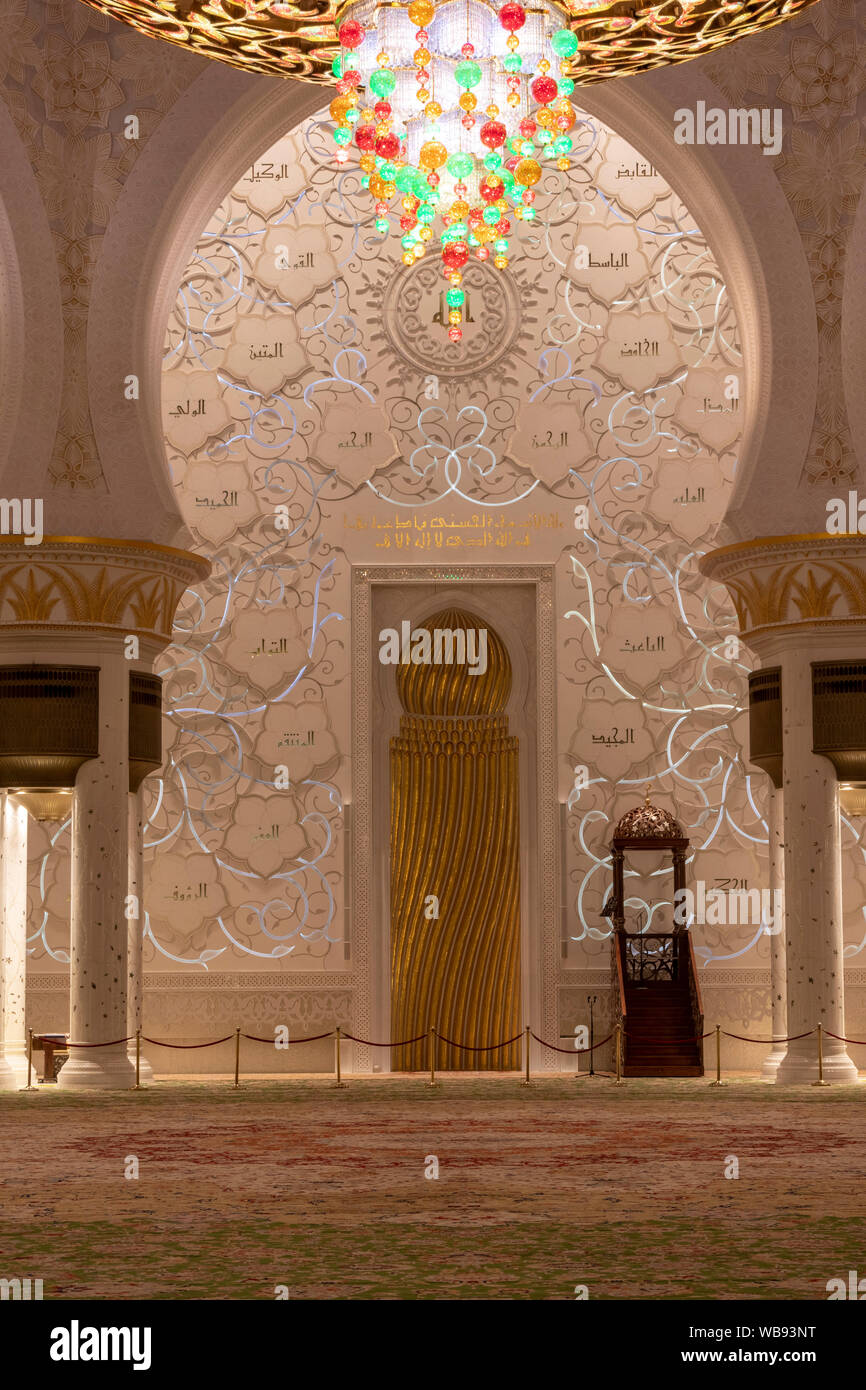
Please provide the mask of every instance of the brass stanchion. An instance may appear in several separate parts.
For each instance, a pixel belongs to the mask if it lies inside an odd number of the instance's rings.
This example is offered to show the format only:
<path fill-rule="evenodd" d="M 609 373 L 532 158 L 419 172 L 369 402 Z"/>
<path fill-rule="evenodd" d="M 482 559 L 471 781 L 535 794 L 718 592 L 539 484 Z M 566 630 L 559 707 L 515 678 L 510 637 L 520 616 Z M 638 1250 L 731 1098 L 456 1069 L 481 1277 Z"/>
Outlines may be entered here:
<path fill-rule="evenodd" d="M 133 1089 L 137 1090 L 141 1090 L 140 1081 L 140 1051 L 141 1031 L 139 1027 L 136 1032 L 136 1068 L 135 1085 Z"/>
<path fill-rule="evenodd" d="M 341 1075 L 341 1028 L 337 1026 L 335 1032 L 335 1061 L 336 1079 L 334 1084 L 335 1088 L 346 1089 L 346 1084 L 342 1082 Z"/>
<path fill-rule="evenodd" d="M 235 1062 L 234 1085 L 235 1089 L 239 1087 L 239 1071 L 240 1049 L 240 1027 L 236 1028 L 235 1051 Z"/>
<path fill-rule="evenodd" d="M 530 1076 L 530 1025 L 526 1025 L 525 1032 L 525 1041 L 524 1045 L 525 1051 L 525 1078 L 520 1085 L 530 1087 L 532 1084 Z"/>
<path fill-rule="evenodd" d="M 28 1068 L 27 1085 L 24 1089 L 28 1090 L 38 1089 L 32 1086 L 32 1059 L 33 1037 L 33 1033 L 32 1028 L 28 1030 Z"/>
<path fill-rule="evenodd" d="M 710 1083 L 710 1087 L 720 1087 L 727 1084 L 721 1081 L 720 1042 L 720 1038 L 721 1034 L 720 1025 L 715 1025 L 716 1041 L 716 1080 Z"/>
<path fill-rule="evenodd" d="M 817 1028 L 818 1064 L 818 1080 L 812 1083 L 813 1086 L 820 1087 L 829 1086 L 830 1083 L 826 1082 L 823 1077 L 822 1025 L 819 1021 Z"/>
<path fill-rule="evenodd" d="M 615 1085 L 620 1085 L 625 1084 L 622 1075 L 622 1027 L 620 1023 L 617 1023 L 615 1029 L 615 1054 L 616 1076 Z"/>
<path fill-rule="evenodd" d="M 438 1084 L 435 1078 L 435 1045 L 436 1033 L 435 1029 L 432 1025 L 428 1031 L 428 1040 L 430 1071 L 430 1079 L 428 1083 L 428 1087 L 436 1087 Z"/>

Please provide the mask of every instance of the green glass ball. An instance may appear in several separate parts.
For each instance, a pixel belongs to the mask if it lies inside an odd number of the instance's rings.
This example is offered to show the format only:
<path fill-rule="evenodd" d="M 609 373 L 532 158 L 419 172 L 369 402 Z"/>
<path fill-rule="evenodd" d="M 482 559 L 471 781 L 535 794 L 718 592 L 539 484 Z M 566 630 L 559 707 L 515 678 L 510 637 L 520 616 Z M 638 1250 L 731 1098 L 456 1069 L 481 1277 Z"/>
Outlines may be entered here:
<path fill-rule="evenodd" d="M 375 226 L 377 231 L 384 234 L 388 232 L 390 228 L 390 223 L 388 217 L 376 218 Z"/>
<path fill-rule="evenodd" d="M 386 183 L 395 183 L 396 178 L 398 171 L 396 167 L 393 163 L 387 161 L 381 165 L 379 172 L 380 176 Z"/>
<path fill-rule="evenodd" d="M 500 220 L 501 214 L 498 208 L 493 206 L 489 206 L 484 209 L 483 215 L 483 221 L 488 225 L 494 226 Z"/>
<path fill-rule="evenodd" d="M 575 33 L 567 28 L 562 28 L 552 35 L 551 44 L 554 52 L 559 58 L 572 58 L 579 48 L 579 42 Z"/>
<path fill-rule="evenodd" d="M 482 70 L 479 64 L 469 58 L 457 64 L 454 70 L 454 78 L 458 85 L 467 90 L 478 85 L 482 76 Z"/>
<path fill-rule="evenodd" d="M 508 248 L 508 242 L 507 238 L 501 237 L 494 240 L 494 250 L 498 253 L 503 254 L 507 252 Z"/>
<path fill-rule="evenodd" d="M 560 135 L 553 141 L 553 154 L 559 157 L 563 157 L 569 154 L 573 147 L 573 143 L 570 137 L 566 135 Z"/>
<path fill-rule="evenodd" d="M 490 172 L 495 172 L 502 166 L 502 157 L 497 151 L 490 151 L 485 155 L 483 163 L 485 168 Z"/>
<path fill-rule="evenodd" d="M 368 84 L 370 90 L 381 99 L 388 97 L 396 86 L 396 75 L 391 71 L 385 68 L 374 71 L 370 76 Z"/>
<path fill-rule="evenodd" d="M 336 144 L 342 146 L 347 145 L 351 139 L 351 132 L 348 128 L 342 127 L 337 127 L 333 133 L 333 137 Z"/>
<path fill-rule="evenodd" d="M 475 163 L 472 154 L 461 152 L 457 152 L 449 156 L 446 165 L 448 172 L 457 179 L 466 179 L 473 173 Z"/>
<path fill-rule="evenodd" d="M 450 288 L 446 294 L 446 301 L 449 307 L 458 308 L 464 304 L 465 300 L 465 292 L 459 288 Z"/>
<path fill-rule="evenodd" d="M 558 81 L 558 96 L 567 97 L 573 93 L 575 84 L 571 78 L 561 77 L 557 79 Z"/>
<path fill-rule="evenodd" d="M 522 65 L 522 56 L 518 53 L 509 53 L 503 60 L 502 66 L 507 73 L 517 73 L 521 71 Z"/>

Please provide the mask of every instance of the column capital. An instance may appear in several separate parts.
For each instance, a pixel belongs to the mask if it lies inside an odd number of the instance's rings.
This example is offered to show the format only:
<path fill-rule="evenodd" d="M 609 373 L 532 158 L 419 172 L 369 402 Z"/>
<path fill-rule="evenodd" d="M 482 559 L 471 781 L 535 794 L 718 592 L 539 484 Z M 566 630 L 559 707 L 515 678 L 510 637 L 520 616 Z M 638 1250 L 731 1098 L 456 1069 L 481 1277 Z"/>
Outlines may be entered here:
<path fill-rule="evenodd" d="M 112 636 L 134 634 L 161 647 L 169 644 L 176 609 L 185 589 L 209 576 L 210 561 L 191 552 L 144 541 L 82 537 L 46 536 L 36 545 L 19 536 L 4 536 L 0 538 L 0 629 L 5 635 L 82 632 Z"/>
<path fill-rule="evenodd" d="M 862 629 L 866 621 L 866 537 L 857 534 L 833 535 L 819 533 L 808 535 L 770 536 L 722 547 L 703 555 L 698 566 L 706 577 L 725 585 L 734 604 L 742 637 L 757 649 L 766 637 L 809 630 L 826 634 Z"/>

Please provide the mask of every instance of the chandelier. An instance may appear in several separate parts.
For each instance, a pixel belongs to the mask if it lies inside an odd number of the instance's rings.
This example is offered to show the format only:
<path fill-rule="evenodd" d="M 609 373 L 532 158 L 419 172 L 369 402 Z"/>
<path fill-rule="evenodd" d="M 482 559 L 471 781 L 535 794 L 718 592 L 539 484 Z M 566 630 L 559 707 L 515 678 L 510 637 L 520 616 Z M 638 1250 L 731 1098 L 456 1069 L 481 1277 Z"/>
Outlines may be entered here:
<path fill-rule="evenodd" d="M 530 9 L 515 0 L 412 0 L 407 5 L 376 0 L 348 0 L 337 16 L 337 32 L 342 52 L 333 62 L 338 94 L 330 104 L 337 163 L 346 164 L 350 145 L 358 152 L 362 176 L 376 202 L 376 229 L 385 235 L 391 228 L 391 203 L 398 198 L 403 263 L 413 265 L 438 230 L 443 270 L 451 285 L 447 293 L 449 336 L 455 342 L 462 338 L 462 273 L 471 255 L 505 269 L 512 218 L 530 222 L 536 217 L 534 185 L 542 178 L 542 159 L 567 170 L 576 114 L 568 98 L 575 87 L 567 69 L 580 44 L 555 0 L 540 0 Z"/>

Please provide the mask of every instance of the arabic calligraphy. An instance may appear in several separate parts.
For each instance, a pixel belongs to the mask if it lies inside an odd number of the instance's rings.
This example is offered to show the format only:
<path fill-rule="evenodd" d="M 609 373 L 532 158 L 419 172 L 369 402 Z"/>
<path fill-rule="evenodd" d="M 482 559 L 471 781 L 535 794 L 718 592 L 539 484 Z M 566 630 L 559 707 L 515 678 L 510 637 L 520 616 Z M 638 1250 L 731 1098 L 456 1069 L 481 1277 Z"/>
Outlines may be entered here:
<path fill-rule="evenodd" d="M 655 651 L 660 652 L 664 651 L 664 637 L 658 634 L 654 639 L 648 635 L 639 643 L 633 644 L 628 638 L 619 651 L 632 653 L 633 652 Z"/>
<path fill-rule="evenodd" d="M 624 178 L 634 178 L 657 177 L 657 172 L 653 166 L 643 161 L 637 161 L 631 170 L 625 165 L 621 164 L 616 175 L 617 179 Z"/>
<path fill-rule="evenodd" d="M 164 894 L 173 901 L 182 902 L 201 900 L 207 897 L 207 883 L 201 882 L 193 888 L 189 884 L 184 891 L 176 885 L 170 894 Z"/>
<path fill-rule="evenodd" d="M 310 747 L 314 745 L 314 731 L 306 731 L 306 739 L 301 743 L 301 733 L 294 731 L 286 733 L 283 738 L 279 739 L 278 747 Z"/>
<path fill-rule="evenodd" d="M 601 744 L 608 746 L 634 744 L 634 728 L 626 728 L 621 731 L 623 736 L 619 738 L 620 730 L 616 725 L 608 736 L 602 735 L 593 735 L 592 740 L 593 744 Z"/>
<path fill-rule="evenodd" d="M 694 493 L 690 493 L 688 486 L 682 495 L 673 499 L 674 504 L 684 505 L 694 503 L 703 503 L 705 500 L 705 488 L 702 486 L 696 489 Z"/>
<path fill-rule="evenodd" d="M 555 513 L 544 514 L 533 513 L 519 523 L 502 512 L 497 514 L 484 511 L 463 520 L 456 519 L 452 511 L 449 521 L 439 514 L 429 519 L 415 515 L 404 520 L 398 516 L 391 520 L 382 521 L 371 514 L 367 520 L 357 515 L 352 521 L 344 515 L 344 527 L 351 530 L 383 533 L 376 539 L 376 549 L 417 549 L 511 547 L 523 547 L 531 544 L 531 533 L 547 529 L 563 529 L 564 521 Z"/>
<path fill-rule="evenodd" d="M 659 344 L 657 340 L 650 340 L 646 339 L 636 341 L 633 346 L 629 347 L 623 346 L 620 350 L 620 357 L 657 357 L 659 353 Z"/>
<path fill-rule="evenodd" d="M 238 503 L 238 492 L 225 490 L 222 494 L 222 501 L 217 501 L 212 498 L 195 496 L 195 504 L 197 508 L 215 509 L 226 507 L 236 507 Z"/>
<path fill-rule="evenodd" d="M 195 404 L 195 408 L 192 408 L 188 397 L 185 405 L 180 404 L 169 412 L 169 416 L 176 417 L 184 415 L 189 415 L 195 417 L 205 414 L 206 408 L 206 404 L 204 398 L 200 398 Z"/>

